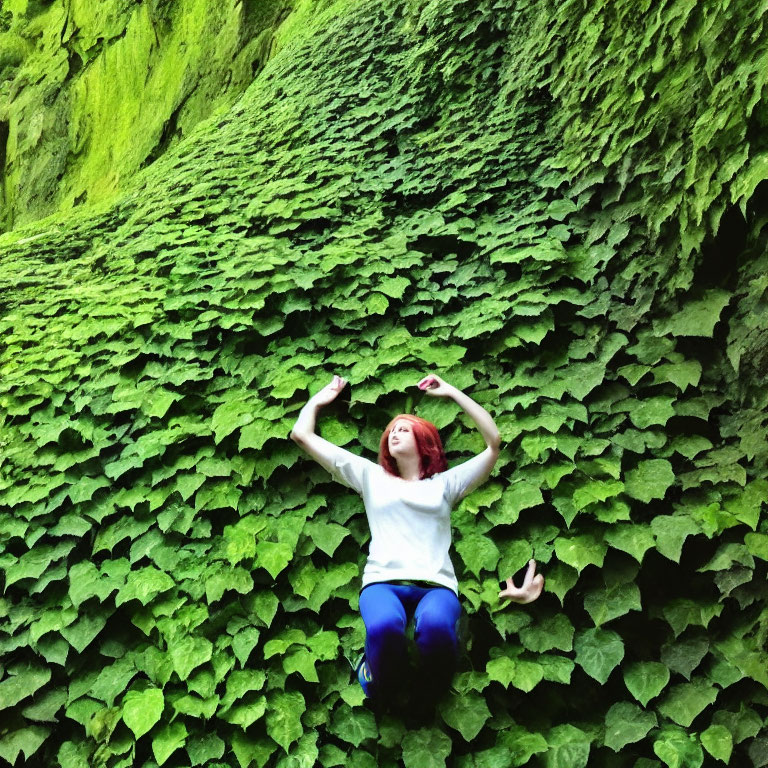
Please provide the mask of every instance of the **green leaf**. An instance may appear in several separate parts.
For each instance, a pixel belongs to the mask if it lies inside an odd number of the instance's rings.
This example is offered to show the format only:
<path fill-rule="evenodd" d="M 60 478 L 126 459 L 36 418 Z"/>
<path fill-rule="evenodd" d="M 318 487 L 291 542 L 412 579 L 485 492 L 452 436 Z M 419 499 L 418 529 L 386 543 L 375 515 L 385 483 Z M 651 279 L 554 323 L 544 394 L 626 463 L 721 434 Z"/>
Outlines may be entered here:
<path fill-rule="evenodd" d="M 605 535 L 605 541 L 612 547 L 628 553 L 640 563 L 642 562 L 645 552 L 654 546 L 655 542 L 651 528 L 647 525 L 624 523 L 618 523 L 609 528 Z"/>
<path fill-rule="evenodd" d="M 290 745 L 300 737 L 304 730 L 301 721 L 301 716 L 305 710 L 306 706 L 304 698 L 301 693 L 294 691 L 277 691 L 268 695 L 268 709 L 266 717 L 266 727 L 268 735 L 282 747 L 287 753 Z"/>
<path fill-rule="evenodd" d="M 234 637 L 232 643 L 232 649 L 234 654 L 241 666 L 245 666 L 252 651 L 258 642 L 260 635 L 260 630 L 254 627 L 246 627 L 237 633 Z"/>
<path fill-rule="evenodd" d="M 128 691 L 123 698 L 122 707 L 123 720 L 133 733 L 137 739 L 146 733 L 160 720 L 164 707 L 164 699 L 162 691 L 156 688 L 150 688 L 140 692 Z"/>
<path fill-rule="evenodd" d="M 180 638 L 176 638 L 167 645 L 174 669 L 181 680 L 186 680 L 189 676 L 193 669 L 209 661 L 212 657 L 213 645 L 210 641 L 203 637 L 189 635 L 185 635 Z"/>
<path fill-rule="evenodd" d="M 248 697 L 241 702 L 235 704 L 225 711 L 218 714 L 219 718 L 231 724 L 236 725 L 243 729 L 247 729 L 255 722 L 264 716 L 267 710 L 267 698 L 263 694 L 254 698 Z"/>
<path fill-rule="evenodd" d="M 305 527 L 305 531 L 310 537 L 317 547 L 331 558 L 341 542 L 349 534 L 349 530 L 345 527 L 336 523 L 316 520 L 308 522 Z"/>
<path fill-rule="evenodd" d="M 274 592 L 268 590 L 264 590 L 248 597 L 248 609 L 254 613 L 261 622 L 263 622 L 265 627 L 269 627 L 275 617 L 280 602 Z"/>
<path fill-rule="evenodd" d="M 187 732 L 185 725 L 180 721 L 175 721 L 172 723 L 164 725 L 153 739 L 152 744 L 152 750 L 157 763 L 160 767 L 175 750 L 183 746 L 186 740 Z"/>
<path fill-rule="evenodd" d="M 255 535 L 244 527 L 239 525 L 231 525 L 225 527 L 223 535 L 225 546 L 224 551 L 228 562 L 232 565 L 236 565 L 243 560 L 253 558 L 256 553 Z"/>
<path fill-rule="evenodd" d="M 665 688 L 669 681 L 670 675 L 668 668 L 663 664 L 655 661 L 635 662 L 628 665 L 623 671 L 624 681 L 630 693 L 645 707 L 649 701 L 655 697 Z"/>
<path fill-rule="evenodd" d="M 16 762 L 18 756 L 22 751 L 27 760 L 36 753 L 51 732 L 48 727 L 37 725 L 32 725 L 16 730 L 5 733 L 0 740 L 0 756 L 13 766 Z"/>
<path fill-rule="evenodd" d="M 546 680 L 563 684 L 569 685 L 575 664 L 571 659 L 555 654 L 541 654 L 537 656 L 537 663 L 541 666 L 543 673 L 543 679 Z"/>
<path fill-rule="evenodd" d="M 470 535 L 463 538 L 454 545 L 469 570 L 479 578 L 482 570 L 494 571 L 501 555 L 498 548 L 489 537 L 477 535 Z"/>
<path fill-rule="evenodd" d="M 89 765 L 93 746 L 86 742 L 79 742 L 65 741 L 60 748 L 58 752 L 57 757 L 60 768 L 81 768 L 85 765 Z"/>
<path fill-rule="evenodd" d="M 585 732 L 574 726 L 566 724 L 554 727 L 547 733 L 546 737 L 549 748 L 543 757 L 545 768 L 586 768 L 588 762 L 591 744 L 588 736 Z"/>
<path fill-rule="evenodd" d="M 402 758 L 405 768 L 445 768 L 446 760 L 452 749 L 452 743 L 450 737 L 436 728 L 422 728 L 416 731 L 408 731 L 402 742 Z"/>
<path fill-rule="evenodd" d="M 576 584 L 579 576 L 577 571 L 572 567 L 560 562 L 556 562 L 548 567 L 546 577 L 546 591 L 556 595 L 562 605 L 565 597 Z"/>
<path fill-rule="evenodd" d="M 534 625 L 522 628 L 519 633 L 521 642 L 526 649 L 535 652 L 540 653 L 554 649 L 565 651 L 571 651 L 573 646 L 574 627 L 564 614 L 558 613 Z"/>
<path fill-rule="evenodd" d="M 471 493 L 463 502 L 463 507 L 475 515 L 480 509 L 491 506 L 501 498 L 503 488 L 500 483 L 492 482 L 486 482 L 483 486 Z"/>
<path fill-rule="evenodd" d="M 624 644 L 619 635 L 612 631 L 599 628 L 591 628 L 577 634 L 574 642 L 575 660 L 584 670 L 588 674 L 602 684 L 606 682 L 612 671 L 621 661 L 624 656 Z"/>
<path fill-rule="evenodd" d="M 606 501 L 607 499 L 617 495 L 624 489 L 624 484 L 615 480 L 609 480 L 589 479 L 577 487 L 573 494 L 572 499 L 575 509 L 580 511 L 592 503 Z"/>
<path fill-rule="evenodd" d="M 744 541 L 748 551 L 750 554 L 763 560 L 768 560 L 768 535 L 761 533 L 747 533 L 744 538 Z"/>
<path fill-rule="evenodd" d="M 378 292 L 374 291 L 367 295 L 362 305 L 367 310 L 365 314 L 379 314 L 383 315 L 386 313 L 389 306 L 389 301 L 386 296 Z"/>
<path fill-rule="evenodd" d="M 392 298 L 401 299 L 405 290 L 411 283 L 408 278 L 401 276 L 384 278 L 375 288 L 384 294 Z"/>
<path fill-rule="evenodd" d="M 653 746 L 654 752 L 664 763 L 669 768 L 700 768 L 704 759 L 703 750 L 693 734 L 689 735 L 684 729 L 674 726 L 665 726 L 659 732 Z"/>
<path fill-rule="evenodd" d="M 282 630 L 275 636 L 265 643 L 263 650 L 263 655 L 266 660 L 275 655 L 284 654 L 293 644 L 304 644 L 306 641 L 306 636 L 303 630 L 297 628 L 289 627 Z"/>
<path fill-rule="evenodd" d="M 540 664 L 520 658 L 512 659 L 504 654 L 489 660 L 486 665 L 486 672 L 491 679 L 499 682 L 506 687 L 512 686 L 525 692 L 529 692 L 544 678 L 544 671 Z"/>
<path fill-rule="evenodd" d="M 722 311 L 729 302 L 732 296 L 731 292 L 720 289 L 710 289 L 703 293 L 702 298 L 686 302 L 669 318 L 654 321 L 653 325 L 654 333 L 660 336 L 699 336 L 711 338 Z"/>
<path fill-rule="evenodd" d="M 16 562 L 5 568 L 5 577 L 6 585 L 8 586 L 22 579 L 30 578 L 37 579 L 49 566 L 54 556 L 54 549 L 49 545 L 42 545 L 37 548 L 24 553 Z"/>
<path fill-rule="evenodd" d="M 607 548 L 606 543 L 594 534 L 583 534 L 569 537 L 559 536 L 555 542 L 555 550 L 558 560 L 571 566 L 580 572 L 590 564 L 602 567 Z"/>
<path fill-rule="evenodd" d="M 319 434 L 326 440 L 340 446 L 346 445 L 358 437 L 358 431 L 354 424 L 343 422 L 336 418 L 332 417 L 326 417 L 320 423 Z"/>
<path fill-rule="evenodd" d="M 625 488 L 628 495 L 643 502 L 647 503 L 654 499 L 660 499 L 664 498 L 666 491 L 674 482 L 674 474 L 670 462 L 662 459 L 651 459 L 639 463 L 637 468 L 626 473 Z"/>
<path fill-rule="evenodd" d="M 757 528 L 761 515 L 763 503 L 768 496 L 768 481 L 761 478 L 753 481 L 746 485 L 742 492 L 725 500 L 724 505 L 725 509 L 739 520 L 749 526 L 753 531 Z"/>
<path fill-rule="evenodd" d="M 478 768 L 517 768 L 528 765 L 533 755 L 547 751 L 548 745 L 542 734 L 535 732 L 530 732 L 518 725 L 511 725 L 500 731 L 497 738 L 496 747 L 476 754 Z M 488 754 L 488 761 L 482 760 Z"/>
<path fill-rule="evenodd" d="M 203 575 L 206 599 L 209 604 L 213 603 L 221 599 L 224 593 L 229 590 L 233 590 L 243 595 L 249 594 L 253 588 L 253 580 L 249 572 L 240 566 L 232 566 L 220 564 L 210 565 Z"/>
<path fill-rule="evenodd" d="M 673 439 L 670 447 L 675 451 L 689 459 L 694 459 L 700 452 L 712 449 L 713 445 L 709 439 L 699 435 L 679 435 Z"/>
<path fill-rule="evenodd" d="M 73 504 L 79 504 L 83 502 L 91 500 L 96 491 L 102 488 L 110 487 L 111 483 L 107 477 L 98 477 L 96 478 L 83 476 L 78 480 L 76 484 L 70 487 L 69 494 L 71 500 Z"/>
<path fill-rule="evenodd" d="M 220 712 L 225 711 L 249 692 L 261 690 L 266 682 L 266 674 L 264 670 L 256 670 L 246 669 L 231 672 L 227 677 L 226 682 L 226 692 L 220 703 Z"/>
<path fill-rule="evenodd" d="M 713 617 L 719 616 L 723 609 L 723 604 L 718 602 L 696 602 L 682 598 L 678 598 L 670 601 L 663 607 L 662 612 L 665 618 L 671 626 L 676 637 L 680 635 L 688 626 L 693 625 L 701 626 L 706 628 Z"/>
<path fill-rule="evenodd" d="M 254 738 L 245 734 L 239 730 L 235 730 L 231 738 L 231 742 L 232 750 L 241 768 L 252 768 L 253 765 L 260 766 L 265 766 L 271 756 L 277 749 L 273 741 L 267 737 L 260 737 Z"/>
<path fill-rule="evenodd" d="M 673 641 L 662 647 L 661 661 L 672 671 L 681 674 L 688 680 L 693 670 L 697 668 L 708 652 L 710 646 L 709 639 L 704 635 L 694 635 L 687 638 Z"/>
<path fill-rule="evenodd" d="M 211 428 L 214 432 L 215 440 L 217 444 L 227 436 L 239 428 L 251 423 L 254 419 L 254 415 L 258 412 L 258 404 L 242 397 L 224 402 L 216 408 L 211 417 Z"/>
<path fill-rule="evenodd" d="M 758 734 L 762 727 L 763 723 L 761 718 L 757 713 L 742 702 L 739 706 L 739 711 L 735 712 L 720 710 L 715 713 L 712 720 L 713 724 L 725 726 L 731 734 L 735 744 L 741 743 L 747 739 L 753 738 Z"/>
<path fill-rule="evenodd" d="M 696 680 L 692 682 L 679 684 L 671 688 L 664 699 L 657 707 L 659 712 L 680 725 L 686 728 L 690 726 L 695 718 L 717 699 L 717 689 L 706 681 L 702 680 Z"/>
<path fill-rule="evenodd" d="M 73 623 L 76 619 L 77 613 L 74 608 L 68 606 L 63 608 L 50 608 L 40 612 L 40 618 L 33 622 L 30 627 L 30 638 L 32 642 L 36 642 L 44 635 L 49 632 L 56 632 Z"/>
<path fill-rule="evenodd" d="M 511 484 L 503 493 L 500 502 L 490 509 L 484 511 L 484 516 L 495 525 L 512 524 L 518 520 L 520 511 L 542 504 L 544 500 L 538 485 L 525 481 L 519 481 Z"/>
<path fill-rule="evenodd" d="M 79 620 L 73 624 L 60 630 L 61 634 L 70 644 L 76 650 L 80 653 L 93 641 L 106 624 L 108 616 L 106 612 L 94 614 L 82 612 Z"/>
<path fill-rule="evenodd" d="M 325 661 L 334 660 L 338 657 L 339 641 L 339 637 L 336 632 L 328 630 L 315 633 L 307 639 L 306 643 L 318 660 Z"/>
<path fill-rule="evenodd" d="M 0 684 L 0 709 L 5 709 L 13 706 L 27 697 L 32 695 L 49 681 L 51 677 L 51 670 L 47 667 L 30 664 L 16 664 L 8 667 L 7 671 L 8 675 Z"/>
<path fill-rule="evenodd" d="M 572 200 L 566 199 L 559 199 L 550 203 L 545 212 L 544 215 L 557 221 L 563 221 L 568 215 L 577 211 L 578 209 L 577 205 Z"/>
<path fill-rule="evenodd" d="M 367 711 L 355 711 L 348 704 L 343 704 L 335 710 L 329 731 L 341 739 L 358 747 L 364 740 L 377 738 L 378 733 L 375 720 L 372 713 Z"/>
<path fill-rule="evenodd" d="M 317 745 L 319 735 L 317 731 L 313 730 L 308 730 L 303 734 L 295 745 L 291 749 L 287 758 L 284 758 L 277 762 L 276 768 L 315 768 L 318 764 L 319 751 Z M 353 751 L 349 766 L 354 766 L 355 762 L 354 757 L 355 753 Z M 371 758 L 366 751 L 361 753 Z M 369 768 L 376 768 L 375 762 Z"/>
<path fill-rule="evenodd" d="M 461 695 L 452 695 L 440 708 L 440 712 L 446 724 L 460 733 L 466 742 L 470 742 L 479 734 L 487 720 L 491 717 L 491 713 L 487 706 L 483 696 L 473 693 Z"/>
<path fill-rule="evenodd" d="M 288 544 L 280 542 L 259 541 L 256 546 L 256 564 L 267 570 L 273 579 L 277 578 L 278 574 L 285 569 L 291 560 L 293 559 L 294 551 Z"/>
<path fill-rule="evenodd" d="M 181 393 L 169 391 L 163 387 L 158 387 L 146 393 L 141 402 L 140 408 L 144 414 L 155 417 L 159 419 L 163 418 L 172 404 L 183 397 Z"/>
<path fill-rule="evenodd" d="M 624 615 L 632 610 L 642 611 L 639 586 L 632 582 L 604 588 L 596 588 L 586 593 L 584 599 L 584 607 L 597 627 L 613 619 Z"/>
<path fill-rule="evenodd" d="M 673 406 L 674 398 L 668 397 L 659 396 L 639 401 L 631 401 L 629 408 L 629 413 L 630 419 L 636 428 L 643 430 L 652 425 L 666 425 L 667 421 L 675 415 L 675 411 Z"/>
<path fill-rule="evenodd" d="M 734 542 L 725 542 L 720 544 L 717 550 L 711 559 L 697 570 L 700 572 L 729 570 L 735 562 L 746 567 L 753 569 L 755 565 L 753 558 L 745 545 Z"/>
<path fill-rule="evenodd" d="M 526 342 L 539 345 L 546 335 L 555 328 L 554 320 L 553 316 L 549 313 L 530 322 L 524 323 L 516 323 L 511 330 L 514 335 Z"/>
<path fill-rule="evenodd" d="M 115 604 L 119 606 L 132 599 L 137 599 L 145 606 L 160 593 L 169 590 L 175 586 L 173 579 L 166 573 L 152 566 L 147 566 L 141 569 L 129 571 L 125 585 L 121 588 L 115 598 Z"/>
<path fill-rule="evenodd" d="M 679 563 L 683 545 L 687 537 L 700 532 L 700 528 L 696 522 L 687 515 L 675 514 L 676 515 L 656 516 L 651 522 L 651 528 L 656 540 L 656 549 L 663 555 L 674 562 Z"/>
<path fill-rule="evenodd" d="M 272 438 L 282 439 L 287 437 L 289 432 L 290 427 L 282 420 L 271 421 L 259 418 L 255 419 L 240 427 L 240 434 L 238 442 L 238 451 L 243 452 L 249 449 L 261 451 L 265 443 Z"/>
<path fill-rule="evenodd" d="M 316 656 L 306 648 L 299 648 L 288 652 L 283 657 L 282 662 L 283 670 L 288 674 L 295 672 L 299 672 L 306 681 L 315 683 L 320 682 L 315 668 Z"/>
<path fill-rule="evenodd" d="M 657 725 L 657 719 L 655 714 L 651 712 L 646 712 L 636 705 L 624 701 L 613 705 L 607 712 L 605 722 L 605 733 L 604 744 L 617 753 L 628 744 L 639 741 L 644 738 L 651 729 Z"/>
<path fill-rule="evenodd" d="M 37 652 L 50 663 L 54 663 L 63 666 L 66 661 L 70 646 L 63 637 L 51 633 L 40 639 L 37 644 Z"/>
<path fill-rule="evenodd" d="M 590 392 L 604 382 L 606 371 L 605 363 L 598 361 L 593 362 L 569 362 L 564 383 L 567 392 L 580 403 Z"/>
<path fill-rule="evenodd" d="M 62 706 L 66 703 L 68 696 L 67 692 L 65 688 L 47 689 L 43 694 L 38 696 L 34 702 L 26 706 L 22 711 L 23 716 L 31 720 L 47 722 L 57 722 L 56 716 Z"/>
<path fill-rule="evenodd" d="M 700 738 L 702 745 L 710 755 L 728 765 L 731 755 L 733 747 L 733 739 L 729 730 L 721 725 L 712 725 L 700 734 Z"/>
<path fill-rule="evenodd" d="M 653 367 L 654 384 L 669 382 L 674 384 L 683 392 L 690 386 L 694 387 L 698 386 L 702 371 L 701 363 L 696 360 L 689 360 L 679 363 L 667 363 Z"/>
<path fill-rule="evenodd" d="M 210 760 L 216 760 L 222 758 L 225 748 L 225 742 L 214 733 L 209 733 L 202 735 L 194 735 L 189 737 L 186 743 L 186 750 L 192 766 L 202 766 Z"/>
<path fill-rule="evenodd" d="M 492 618 L 494 625 L 501 636 L 506 638 L 514 634 L 518 633 L 521 628 L 529 624 L 531 621 L 530 615 L 519 612 L 515 612 L 502 607 L 501 609 L 493 613 Z M 462 592 L 464 584 L 460 584 L 460 592 Z"/>

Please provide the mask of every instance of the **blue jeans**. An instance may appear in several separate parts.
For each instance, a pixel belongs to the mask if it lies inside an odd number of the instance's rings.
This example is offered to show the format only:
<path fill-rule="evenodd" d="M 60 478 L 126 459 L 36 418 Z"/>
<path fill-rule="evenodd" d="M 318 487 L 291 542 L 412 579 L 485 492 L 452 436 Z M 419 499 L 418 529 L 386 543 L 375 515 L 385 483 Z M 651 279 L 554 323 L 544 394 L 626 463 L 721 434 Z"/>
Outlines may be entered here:
<path fill-rule="evenodd" d="M 397 693 L 410 680 L 423 691 L 425 686 L 436 698 L 446 691 L 452 679 L 458 659 L 457 625 L 461 610 L 458 598 L 451 589 L 444 587 L 424 587 L 400 584 L 392 581 L 366 585 L 361 592 L 359 602 L 360 610 L 366 629 L 365 656 L 374 680 L 368 685 L 361 680 L 366 695 L 388 697 Z M 406 641 L 406 626 L 411 617 L 415 618 L 414 638 L 419 654 L 419 667 L 415 679 L 409 668 Z"/>

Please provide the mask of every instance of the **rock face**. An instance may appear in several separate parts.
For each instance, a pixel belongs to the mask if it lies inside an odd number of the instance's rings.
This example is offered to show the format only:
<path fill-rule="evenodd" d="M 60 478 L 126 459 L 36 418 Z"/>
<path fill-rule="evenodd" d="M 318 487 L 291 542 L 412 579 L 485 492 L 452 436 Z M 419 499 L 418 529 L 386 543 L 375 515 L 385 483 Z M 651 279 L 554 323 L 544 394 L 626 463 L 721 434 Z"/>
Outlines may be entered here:
<path fill-rule="evenodd" d="M 132 0 L 54 0 L 5 0 L 0 23 L 0 228 L 7 230 L 80 204 L 107 201 L 141 169 L 154 161 L 202 120 L 225 112 L 252 81 L 279 44 L 274 34 L 296 4 L 295 0 L 193 0 L 136 2 Z"/>
<path fill-rule="evenodd" d="M 768 327 L 766 14 L 758 3 L 627 0 L 353 0 L 297 6 L 279 28 L 274 53 L 235 104 L 194 127 L 138 173 L 121 175 L 116 193 L 0 234 L 0 761 L 67 768 L 310 768 L 523 768 L 765 766 L 768 674 L 768 441 Z M 336 401 L 317 421 L 322 436 L 355 453 L 375 458 L 382 427 L 398 412 L 413 411 L 438 425 L 453 465 L 484 448 L 479 433 L 453 402 L 421 396 L 414 383 L 433 369 L 488 407 L 505 441 L 493 475 L 454 510 L 452 556 L 460 586 L 462 647 L 458 673 L 432 722 L 406 715 L 409 699 L 392 715 L 373 715 L 348 667 L 365 643 L 358 594 L 370 535 L 359 498 L 301 453 L 287 435 L 305 399 L 338 372 L 350 380 L 349 401 Z M 498 581 L 524 568 L 533 553 L 547 580 L 544 595 L 531 606 L 500 606 Z M 143 60 L 120 74 L 127 83 L 170 82 L 166 116 L 178 105 L 184 75 L 169 59 L 157 80 Z M 159 20 L 182 4 L 125 4 L 126 18 Z M 120 41 L 107 11 L 88 39 L 104 38 L 103 64 Z M 35 110 L 12 130 L 55 145 L 59 123 L 33 130 Z M 200 47 L 200 15 L 165 39 Z M 44 37 L 58 4 L 24 6 Z M 95 88 L 82 95 L 83 115 L 105 115 Z M 140 124 L 114 145 L 129 154 L 143 137 Z M 73 103 L 79 91 L 66 83 L 48 101 Z M 14 37 L 7 62 L 34 55 Z M 45 155 L 28 150 L 29 165 L 47 170 Z M 233 7 L 233 24 L 246 18 L 246 5 Z"/>

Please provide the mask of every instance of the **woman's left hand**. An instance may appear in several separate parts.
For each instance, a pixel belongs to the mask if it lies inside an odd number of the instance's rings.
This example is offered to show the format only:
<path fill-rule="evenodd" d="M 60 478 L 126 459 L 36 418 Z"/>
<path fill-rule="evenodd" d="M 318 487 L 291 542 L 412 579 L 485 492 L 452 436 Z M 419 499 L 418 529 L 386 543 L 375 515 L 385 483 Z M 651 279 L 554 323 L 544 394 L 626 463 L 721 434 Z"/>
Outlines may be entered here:
<path fill-rule="evenodd" d="M 451 396 L 456 389 L 435 374 L 429 374 L 421 380 L 418 384 L 419 389 L 423 390 L 428 395 L 440 397 L 446 397 Z"/>
<path fill-rule="evenodd" d="M 540 595 L 543 589 L 544 579 L 540 573 L 535 575 L 536 565 L 535 560 L 531 559 L 529 562 L 522 586 L 520 588 L 516 587 L 511 576 L 506 580 L 507 588 L 499 592 L 499 597 L 520 604 L 526 604 L 535 601 Z"/>

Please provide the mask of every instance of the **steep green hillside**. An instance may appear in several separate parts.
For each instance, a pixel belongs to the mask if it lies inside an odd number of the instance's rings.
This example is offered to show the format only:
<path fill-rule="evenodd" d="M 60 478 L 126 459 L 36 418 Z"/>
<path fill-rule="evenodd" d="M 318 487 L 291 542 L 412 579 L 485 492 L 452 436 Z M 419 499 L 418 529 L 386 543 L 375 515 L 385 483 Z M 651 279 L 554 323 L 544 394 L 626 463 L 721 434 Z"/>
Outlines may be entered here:
<path fill-rule="evenodd" d="M 140 169 L 158 158 L 203 119 L 228 110 L 280 44 L 283 20 L 293 26 L 292 9 L 314 4 L 282 0 L 230 0 L 225 3 L 199 0 L 132 2 L 128 0 L 53 0 L 4 0 L 0 16 L 0 231 L 27 224 L 51 213 L 79 205 L 112 199 Z"/>
<path fill-rule="evenodd" d="M 766 160 L 767 3 L 498 0 L 338 1 L 295 22 L 290 37 L 229 112 L 206 122 L 144 170 L 113 205 L 81 208 L 0 237 L 0 527 L 4 594 L 0 600 L 0 756 L 17 765 L 302 767 L 633 768 L 768 765 L 766 565 L 768 546 L 765 364 L 768 359 Z M 460 671 L 433 724 L 415 730 L 400 718 L 371 714 L 345 660 L 361 650 L 364 634 L 356 603 L 368 533 L 360 500 L 301 455 L 287 433 L 305 399 L 337 372 L 351 381 L 351 401 L 321 418 L 323 436 L 369 457 L 389 416 L 409 407 L 438 423 L 453 463 L 483 447 L 476 432 L 445 402 L 421 401 L 414 384 L 433 369 L 491 410 L 506 442 L 494 477 L 455 511 L 455 561 L 465 615 Z M 547 579 L 545 595 L 526 608 L 498 605 L 499 581 L 522 567 L 533 552 Z"/>

